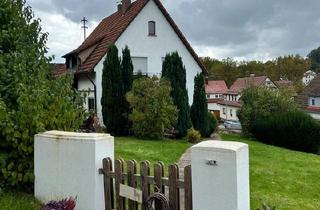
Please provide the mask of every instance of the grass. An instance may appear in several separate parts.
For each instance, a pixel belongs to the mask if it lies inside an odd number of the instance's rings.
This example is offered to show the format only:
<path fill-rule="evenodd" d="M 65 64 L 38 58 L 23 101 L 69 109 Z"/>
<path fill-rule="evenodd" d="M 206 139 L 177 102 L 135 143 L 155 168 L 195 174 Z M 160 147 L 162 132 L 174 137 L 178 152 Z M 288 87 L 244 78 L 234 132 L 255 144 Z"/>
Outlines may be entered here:
<path fill-rule="evenodd" d="M 250 156 L 250 177 L 251 199 L 251 209 L 257 209 L 263 202 L 280 210 L 320 210 L 320 156 L 299 152 L 289 150 L 267 145 L 241 137 L 237 135 L 221 134 L 221 136 L 224 140 L 237 141 L 243 142 L 249 144 Z"/>
<path fill-rule="evenodd" d="M 250 152 L 250 176 L 251 198 L 251 209 L 255 210 L 264 203 L 273 206 L 280 210 L 320 210 L 320 156 L 299 152 L 289 150 L 263 144 L 237 135 L 225 134 L 220 134 L 224 140 L 237 141 L 243 142 L 249 144 Z M 138 161 L 148 160 L 152 163 L 162 160 L 166 165 L 177 162 L 186 149 L 192 146 L 185 141 L 178 141 L 166 140 L 162 141 L 146 140 L 142 140 L 134 138 L 116 138 L 115 142 L 116 158 L 122 158 L 126 160 L 134 159 Z M 39 209 L 39 205 L 31 195 L 22 194 L 2 193 L 0 196 L 0 209 L 7 210 L 29 210 Z"/>

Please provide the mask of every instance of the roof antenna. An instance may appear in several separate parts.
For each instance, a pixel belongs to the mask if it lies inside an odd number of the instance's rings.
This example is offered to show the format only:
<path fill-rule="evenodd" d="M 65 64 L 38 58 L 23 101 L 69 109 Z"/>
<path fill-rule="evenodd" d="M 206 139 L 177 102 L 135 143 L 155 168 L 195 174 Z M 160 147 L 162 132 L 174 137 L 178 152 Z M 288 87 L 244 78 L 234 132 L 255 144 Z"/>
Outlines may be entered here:
<path fill-rule="evenodd" d="M 84 18 L 80 21 L 83 22 L 83 26 L 80 28 L 83 28 L 84 32 L 84 41 L 86 38 L 86 29 L 88 29 L 88 26 L 86 24 L 88 21 L 89 20 L 85 18 L 87 17 L 82 17 Z"/>

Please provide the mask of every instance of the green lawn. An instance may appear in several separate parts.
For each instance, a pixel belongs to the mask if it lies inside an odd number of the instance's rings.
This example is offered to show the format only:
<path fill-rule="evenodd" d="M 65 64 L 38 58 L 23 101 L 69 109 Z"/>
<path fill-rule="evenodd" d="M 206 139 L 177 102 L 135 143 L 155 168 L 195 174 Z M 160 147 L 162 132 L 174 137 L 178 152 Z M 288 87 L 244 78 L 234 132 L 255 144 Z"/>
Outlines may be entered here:
<path fill-rule="evenodd" d="M 240 141 L 249 144 L 250 156 L 250 169 L 251 205 L 252 209 L 256 209 L 263 202 L 276 207 L 276 209 L 283 210 L 320 210 L 320 156 L 299 152 L 289 150 L 263 144 L 255 141 L 251 141 L 236 135 L 221 134 L 221 137 L 225 140 Z"/>
<path fill-rule="evenodd" d="M 251 209 L 256 210 L 263 202 L 276 207 L 280 210 L 320 210 L 320 156 L 304 153 L 292 151 L 276 147 L 270 146 L 243 138 L 237 135 L 221 134 L 221 136 L 224 140 L 241 141 L 249 144 L 250 152 L 251 200 Z M 133 138 L 115 138 L 116 158 L 122 158 L 126 160 L 134 159 L 139 162 L 143 160 L 148 160 L 153 163 L 159 160 L 163 161 L 166 165 L 176 162 L 184 152 L 191 145 L 185 141 L 177 141 L 167 140 L 163 141 L 141 140 Z M 38 205 L 30 195 L 22 194 L 6 194 L 2 193 L 0 196 L 0 209 L 7 210 L 29 210 L 39 209 Z"/>

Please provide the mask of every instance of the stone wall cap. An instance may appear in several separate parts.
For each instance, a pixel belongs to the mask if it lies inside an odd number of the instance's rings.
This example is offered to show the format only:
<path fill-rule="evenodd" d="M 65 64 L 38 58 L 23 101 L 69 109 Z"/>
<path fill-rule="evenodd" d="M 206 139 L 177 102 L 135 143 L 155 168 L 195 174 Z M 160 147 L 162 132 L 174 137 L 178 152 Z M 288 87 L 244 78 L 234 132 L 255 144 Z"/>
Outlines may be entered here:
<path fill-rule="evenodd" d="M 193 146 L 192 149 L 196 149 L 215 150 L 225 150 L 238 151 L 243 149 L 244 148 L 248 148 L 248 145 L 244 143 L 232 141 L 216 141 L 211 140 L 207 141 L 204 141 L 198 144 Z"/>
<path fill-rule="evenodd" d="M 53 130 L 51 131 L 49 131 L 35 135 L 38 137 L 46 137 L 54 139 L 61 139 L 80 140 L 93 140 L 91 141 L 105 139 L 106 137 L 110 137 L 110 134 L 96 133 L 82 133 L 70 132 Z"/>

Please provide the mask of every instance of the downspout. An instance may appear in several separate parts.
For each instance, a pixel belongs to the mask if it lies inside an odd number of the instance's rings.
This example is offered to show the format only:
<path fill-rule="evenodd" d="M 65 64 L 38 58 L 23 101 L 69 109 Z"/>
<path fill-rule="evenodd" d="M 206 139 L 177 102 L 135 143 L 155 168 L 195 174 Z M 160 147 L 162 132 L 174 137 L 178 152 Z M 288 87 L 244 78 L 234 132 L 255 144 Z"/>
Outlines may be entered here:
<path fill-rule="evenodd" d="M 92 79 L 90 78 L 88 74 L 86 74 L 87 77 L 92 84 L 93 84 L 94 88 L 94 101 L 95 105 L 93 106 L 95 106 L 95 110 L 94 111 L 97 116 L 97 94 L 96 85 Z"/>

